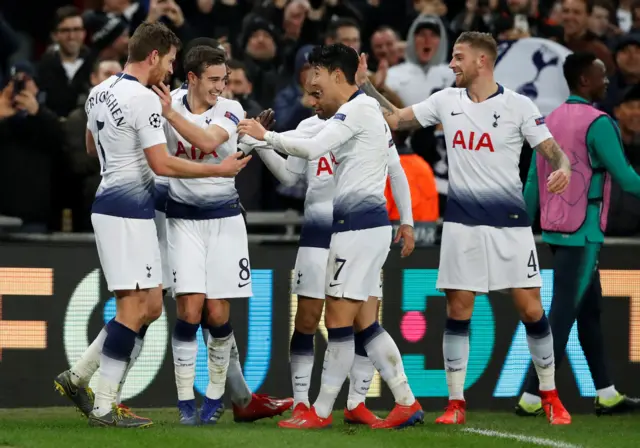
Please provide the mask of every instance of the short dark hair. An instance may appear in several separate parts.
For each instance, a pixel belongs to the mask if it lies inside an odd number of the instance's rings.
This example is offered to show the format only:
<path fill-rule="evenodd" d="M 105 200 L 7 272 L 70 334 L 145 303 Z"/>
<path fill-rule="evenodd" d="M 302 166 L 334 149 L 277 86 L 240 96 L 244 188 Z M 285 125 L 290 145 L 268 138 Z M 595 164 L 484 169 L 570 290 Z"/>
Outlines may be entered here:
<path fill-rule="evenodd" d="M 185 55 L 184 62 L 184 69 L 185 75 L 192 71 L 199 79 L 209 66 L 220 65 L 226 65 L 226 54 L 222 50 L 201 45 L 194 47 Z"/>
<path fill-rule="evenodd" d="M 331 73 L 338 69 L 343 72 L 348 83 L 352 85 L 356 85 L 355 78 L 359 63 L 359 58 L 357 52 L 352 48 L 340 43 L 320 46 L 314 48 L 309 55 L 308 60 L 309 65 L 313 67 L 320 67 L 325 68 Z"/>
<path fill-rule="evenodd" d="M 80 10 L 76 7 L 72 5 L 69 5 L 58 8 L 54 13 L 53 30 L 55 31 L 62 22 L 69 18 L 82 17 Z"/>
<path fill-rule="evenodd" d="M 358 29 L 360 32 L 360 26 L 356 20 L 349 18 L 338 18 L 331 21 L 328 25 L 326 33 L 326 36 L 332 39 L 337 39 L 338 29 L 348 27 Z"/>
<path fill-rule="evenodd" d="M 246 74 L 247 70 L 246 65 L 241 61 L 234 59 L 232 59 L 227 62 L 228 69 L 233 70 L 243 70 Z"/>
<path fill-rule="evenodd" d="M 455 44 L 459 44 L 464 43 L 475 49 L 481 50 L 485 52 L 490 56 L 494 63 L 497 59 L 497 43 L 491 34 L 474 31 L 469 31 L 467 32 L 463 32 L 456 40 Z"/>
<path fill-rule="evenodd" d="M 175 47 L 178 51 L 181 46 L 181 40 L 167 26 L 159 22 L 149 23 L 151 22 L 143 22 L 135 31 L 129 40 L 128 51 L 128 61 L 133 63 L 143 61 L 156 49 L 161 57 L 169 53 L 172 47 Z"/>
<path fill-rule="evenodd" d="M 582 0 L 582 2 L 584 3 L 586 10 L 586 12 L 589 16 L 592 13 L 594 5 L 594 0 Z M 563 3 L 567 0 L 562 0 L 562 4 Z"/>
<path fill-rule="evenodd" d="M 563 67 L 564 76 L 567 82 L 569 88 L 572 92 L 579 87 L 581 78 L 593 64 L 597 57 L 594 53 L 588 52 L 578 52 L 569 54 L 565 60 Z"/>

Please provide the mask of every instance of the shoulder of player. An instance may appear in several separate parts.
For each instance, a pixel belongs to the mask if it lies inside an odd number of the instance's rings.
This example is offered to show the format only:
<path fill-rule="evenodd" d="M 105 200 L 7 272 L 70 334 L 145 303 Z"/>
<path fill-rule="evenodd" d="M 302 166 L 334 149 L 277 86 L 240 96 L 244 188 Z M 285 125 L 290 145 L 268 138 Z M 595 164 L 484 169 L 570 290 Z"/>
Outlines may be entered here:
<path fill-rule="evenodd" d="M 320 125 L 326 123 L 326 120 L 324 120 L 320 119 L 317 115 L 315 115 L 301 121 L 296 128 L 298 130 L 302 130 Z"/>
<path fill-rule="evenodd" d="M 527 96 L 519 93 L 507 88 L 503 88 L 503 101 L 507 108 L 515 113 L 520 114 L 526 114 L 531 112 L 531 108 L 536 106 L 534 102 Z"/>
<path fill-rule="evenodd" d="M 237 124 L 241 120 L 245 118 L 245 112 L 243 107 L 238 101 L 221 97 L 218 97 L 216 106 L 211 109 L 210 110 L 211 115 L 222 116 L 228 118 Z"/>

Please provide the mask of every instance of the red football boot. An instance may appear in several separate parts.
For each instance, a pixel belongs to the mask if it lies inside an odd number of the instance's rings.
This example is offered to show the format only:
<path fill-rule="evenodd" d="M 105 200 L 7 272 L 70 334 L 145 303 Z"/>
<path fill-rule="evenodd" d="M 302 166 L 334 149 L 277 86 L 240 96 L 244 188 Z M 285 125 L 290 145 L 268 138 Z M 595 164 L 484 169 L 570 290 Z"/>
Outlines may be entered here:
<path fill-rule="evenodd" d="M 376 429 L 400 429 L 415 425 L 424 421 L 424 413 L 417 399 L 411 406 L 404 406 L 397 404 L 385 419 L 377 422 L 371 425 L 371 428 Z"/>
<path fill-rule="evenodd" d="M 310 409 L 296 418 L 293 417 L 286 420 L 283 420 L 278 423 L 279 427 L 290 429 L 319 429 L 330 428 L 332 424 L 332 416 L 331 414 L 326 418 L 319 417 L 316 413 L 314 408 L 312 406 Z"/>
<path fill-rule="evenodd" d="M 557 390 L 549 391 L 540 391 L 540 395 L 542 403 L 542 407 L 546 413 L 549 423 L 553 425 L 567 425 L 571 423 L 571 416 L 563 405 L 559 398 Z"/>
<path fill-rule="evenodd" d="M 252 400 L 244 409 L 234 404 L 233 405 L 234 422 L 253 422 L 260 419 L 269 418 L 283 414 L 287 410 L 293 405 L 293 398 L 277 399 L 264 394 L 252 394 Z"/>
<path fill-rule="evenodd" d="M 366 425 L 370 426 L 379 421 L 382 420 L 374 414 L 366 407 L 364 403 L 360 403 L 357 407 L 352 410 L 344 409 L 344 423 L 349 424 L 353 424 L 357 425 L 359 424 Z"/>
<path fill-rule="evenodd" d="M 466 418 L 465 414 L 466 410 L 466 402 L 463 400 L 449 400 L 448 406 L 445 408 L 445 412 L 443 415 L 436 419 L 435 423 L 440 424 L 463 424 L 466 422 Z"/>
<path fill-rule="evenodd" d="M 300 402 L 294 408 L 292 412 L 292 416 L 291 419 L 299 418 L 304 414 L 309 411 L 309 407 L 304 403 Z"/>

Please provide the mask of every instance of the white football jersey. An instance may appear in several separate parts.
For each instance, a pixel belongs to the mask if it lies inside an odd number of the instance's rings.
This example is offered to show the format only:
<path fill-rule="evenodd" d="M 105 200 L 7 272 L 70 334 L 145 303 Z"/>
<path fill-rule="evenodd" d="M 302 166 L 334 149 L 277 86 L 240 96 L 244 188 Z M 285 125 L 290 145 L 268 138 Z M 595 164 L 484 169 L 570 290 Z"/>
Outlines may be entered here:
<path fill-rule="evenodd" d="M 379 103 L 359 90 L 348 102 L 341 106 L 337 113 L 329 121 L 317 137 L 320 142 L 327 136 L 335 133 L 339 141 L 345 142 L 332 150 L 335 160 L 335 176 L 336 187 L 333 205 L 333 232 L 339 232 L 364 229 L 390 225 L 386 208 L 385 188 L 387 175 L 388 149 L 389 138 L 387 126 L 381 113 Z"/>
<path fill-rule="evenodd" d="M 464 88 L 448 88 L 434 94 L 424 101 L 412 106 L 416 118 L 424 128 L 442 122 L 447 147 L 449 170 L 449 187 L 447 204 L 444 220 L 469 225 L 484 225 L 496 227 L 525 227 L 530 225 L 523 198 L 519 167 L 521 149 L 525 140 L 533 147 L 552 137 L 539 110 L 530 99 L 511 90 L 499 86 L 497 93 L 480 103 L 472 102 Z"/>
<path fill-rule="evenodd" d="M 307 185 L 304 208 L 304 223 L 301 233 L 299 246 L 304 247 L 312 247 L 329 248 L 332 233 L 333 209 L 333 203 L 335 188 L 334 176 L 335 164 L 335 158 L 331 152 L 316 159 L 312 160 L 289 156 L 286 161 L 287 170 L 298 175 L 306 175 Z M 316 115 L 301 121 L 294 131 L 284 132 L 284 135 L 291 135 L 303 138 L 308 138 L 317 135 L 327 124 L 327 120 L 322 120 Z"/>
<path fill-rule="evenodd" d="M 88 120 L 87 127 L 92 134 L 100 162 L 102 178 L 92 208 L 93 213 L 129 218 L 150 219 L 155 216 L 154 199 L 154 174 L 149 166 L 144 153 L 144 149 L 167 142 L 163 130 L 162 108 L 158 97 L 154 92 L 141 84 L 135 77 L 123 73 L 119 73 L 102 82 L 91 90 L 85 105 Z"/>
<path fill-rule="evenodd" d="M 186 179 L 170 178 L 169 183 L 169 194 L 167 202 L 167 217 L 189 219 L 211 219 L 234 216 L 241 212 L 234 178 L 209 177 L 197 179 Z M 170 155 L 182 158 L 195 162 L 213 164 L 218 164 L 227 157 L 237 151 L 237 125 L 244 112 L 241 105 L 236 101 L 219 97 L 215 105 L 202 114 L 198 115 L 191 113 L 187 99 L 187 95 L 177 95 L 173 98 L 173 108 L 189 121 L 203 128 L 216 125 L 224 129 L 229 135 L 229 139 L 217 148 L 213 153 L 205 154 L 186 140 L 167 123 L 165 127 Z"/>
<path fill-rule="evenodd" d="M 165 212 L 166 208 L 166 202 L 168 197 L 169 183 L 169 178 L 164 176 L 159 176 L 155 175 L 155 210 Z M 181 87 L 170 92 L 171 96 L 174 100 L 177 98 L 184 96 L 187 92 L 186 88 Z M 166 120 L 165 125 L 166 127 Z"/>

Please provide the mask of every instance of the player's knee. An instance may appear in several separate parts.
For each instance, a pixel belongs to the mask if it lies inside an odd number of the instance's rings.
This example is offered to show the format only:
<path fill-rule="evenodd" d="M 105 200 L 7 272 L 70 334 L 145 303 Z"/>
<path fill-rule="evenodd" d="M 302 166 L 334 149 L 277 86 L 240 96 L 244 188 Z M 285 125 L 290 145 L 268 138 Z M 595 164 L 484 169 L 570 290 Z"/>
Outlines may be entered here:
<path fill-rule="evenodd" d="M 463 300 L 455 299 L 449 299 L 447 302 L 447 314 L 449 318 L 457 320 L 469 320 L 473 312 L 473 304 L 470 304 Z"/>
<path fill-rule="evenodd" d="M 163 310 L 163 306 L 162 299 L 155 298 L 148 301 L 148 304 L 146 314 L 146 323 L 148 324 L 153 322 L 158 319 L 161 315 Z"/>
<path fill-rule="evenodd" d="M 354 325 L 355 317 L 362 303 L 357 301 L 345 299 L 327 298 L 325 312 L 325 324 L 326 328 L 335 328 L 350 327 Z"/>
<path fill-rule="evenodd" d="M 543 309 L 540 302 L 535 300 L 532 300 L 527 303 L 521 306 L 519 310 L 521 320 L 524 322 L 535 322 L 539 321 L 542 317 L 544 313 Z"/>
<path fill-rule="evenodd" d="M 316 299 L 307 299 L 299 298 L 295 319 L 295 328 L 299 331 L 306 334 L 313 334 L 317 329 L 320 322 L 325 301 Z"/>
<path fill-rule="evenodd" d="M 229 321 L 229 305 L 228 301 L 224 300 L 207 300 L 207 321 L 209 325 L 214 326 L 219 326 L 223 325 Z"/>

